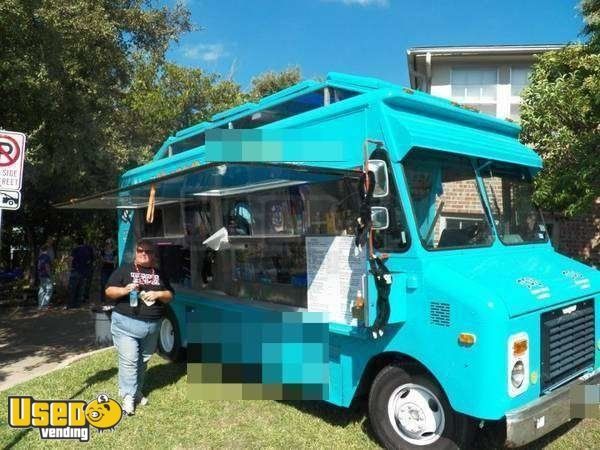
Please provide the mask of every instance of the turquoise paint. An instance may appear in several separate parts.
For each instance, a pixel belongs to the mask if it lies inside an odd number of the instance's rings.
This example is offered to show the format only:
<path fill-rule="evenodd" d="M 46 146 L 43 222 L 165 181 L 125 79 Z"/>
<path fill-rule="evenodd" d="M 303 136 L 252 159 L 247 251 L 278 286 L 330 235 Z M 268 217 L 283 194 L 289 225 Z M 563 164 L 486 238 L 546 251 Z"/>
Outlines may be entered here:
<path fill-rule="evenodd" d="M 119 224 L 118 233 L 118 240 L 117 244 L 118 248 L 118 259 L 120 264 L 127 259 L 126 252 L 131 250 L 135 243 L 134 240 L 133 226 L 135 218 L 135 214 L 134 210 L 117 210 L 117 220 Z"/>
<path fill-rule="evenodd" d="M 529 335 L 530 371 L 540 375 L 540 314 L 588 298 L 595 298 L 596 320 L 596 342 L 600 341 L 600 276 L 596 270 L 557 254 L 549 243 L 506 246 L 495 236 L 490 246 L 480 248 L 428 251 L 422 246 L 405 182 L 401 161 L 412 148 L 421 147 L 469 156 L 510 162 L 529 167 L 534 174 L 541 166 L 539 155 L 518 141 L 519 126 L 467 110 L 448 101 L 371 78 L 331 73 L 323 83 L 304 83 L 253 103 L 242 105 L 214 116 L 212 121 L 183 130 L 166 142 L 151 163 L 124 173 L 120 183 L 124 187 L 151 180 L 189 167 L 208 163 L 204 146 L 168 158 L 164 157 L 168 144 L 186 138 L 323 86 L 339 87 L 360 92 L 355 97 L 266 125 L 261 129 L 302 129 L 338 139 L 343 149 L 341 161 L 308 161 L 314 167 L 353 169 L 362 165 L 362 143 L 365 138 L 383 139 L 392 162 L 391 167 L 406 217 L 411 245 L 405 252 L 391 254 L 387 264 L 395 277 L 391 299 L 391 323 L 381 339 L 373 340 L 366 329 L 330 323 L 329 362 L 329 402 L 346 407 L 351 403 L 369 360 L 380 355 L 405 355 L 421 363 L 440 383 L 455 410 L 482 419 L 500 419 L 508 412 L 540 397 L 540 382 L 532 383 L 525 392 L 511 399 L 508 393 L 508 337 L 523 331 Z M 186 316 L 200 306 L 211 308 L 232 308 L 243 312 L 257 308 L 244 302 L 204 297 L 198 293 L 179 291 L 172 305 L 186 344 Z M 542 300 L 515 281 L 522 277 L 534 277 L 550 290 L 551 296 Z M 430 302 L 446 303 L 450 311 L 449 325 L 444 326 L 431 323 Z M 576 271 L 589 280 L 589 287 L 583 288 L 564 275 L 563 271 Z M 457 339 L 460 332 L 474 333 L 478 339 L 471 347 L 460 346 Z M 130 234 L 129 225 L 120 221 L 119 244 Z M 374 296 L 370 295 L 368 301 L 370 323 L 374 315 Z M 595 368 L 600 367 L 600 349 L 596 346 Z M 292 162 L 301 158 L 284 152 L 284 158 Z"/>

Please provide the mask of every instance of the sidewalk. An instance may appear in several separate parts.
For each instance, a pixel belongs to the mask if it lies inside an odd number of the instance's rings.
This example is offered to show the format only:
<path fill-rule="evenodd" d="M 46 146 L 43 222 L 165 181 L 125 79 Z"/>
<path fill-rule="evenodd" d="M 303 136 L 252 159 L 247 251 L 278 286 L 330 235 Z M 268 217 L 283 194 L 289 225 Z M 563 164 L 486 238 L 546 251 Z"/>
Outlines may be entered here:
<path fill-rule="evenodd" d="M 38 311 L 36 307 L 0 307 L 0 391 L 41 375 L 56 368 L 68 360 L 76 356 L 102 347 L 95 344 L 95 335 L 94 320 L 87 304 L 86 308 L 72 310 L 52 309 L 45 311 Z"/>

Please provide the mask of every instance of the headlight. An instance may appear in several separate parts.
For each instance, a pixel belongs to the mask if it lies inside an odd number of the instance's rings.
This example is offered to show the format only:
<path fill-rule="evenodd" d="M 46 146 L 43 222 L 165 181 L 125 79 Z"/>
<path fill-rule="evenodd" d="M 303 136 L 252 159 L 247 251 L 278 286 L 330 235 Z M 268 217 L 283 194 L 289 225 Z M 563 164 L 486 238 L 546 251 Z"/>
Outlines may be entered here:
<path fill-rule="evenodd" d="M 527 333 L 523 332 L 509 336 L 507 344 L 507 374 L 508 392 L 510 397 L 514 397 L 526 391 L 529 385 L 529 339 Z"/>
<path fill-rule="evenodd" d="M 511 380 L 512 384 L 515 388 L 519 388 L 522 384 L 524 379 L 525 374 L 525 370 L 523 362 L 519 360 L 513 366 L 511 374 Z"/>

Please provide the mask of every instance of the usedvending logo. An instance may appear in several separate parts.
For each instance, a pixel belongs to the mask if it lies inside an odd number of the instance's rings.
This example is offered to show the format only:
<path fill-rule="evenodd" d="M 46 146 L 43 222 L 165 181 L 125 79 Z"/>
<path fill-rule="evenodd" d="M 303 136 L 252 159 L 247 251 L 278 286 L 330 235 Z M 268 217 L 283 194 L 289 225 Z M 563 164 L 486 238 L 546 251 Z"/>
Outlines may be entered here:
<path fill-rule="evenodd" d="M 36 400 L 30 396 L 9 396 L 8 401 L 8 423 L 11 428 L 38 428 L 40 432 L 40 438 L 49 440 L 54 439 L 74 439 L 84 442 L 90 441 L 90 425 L 94 427 L 100 432 L 108 430 L 113 430 L 122 418 L 122 409 L 120 404 L 105 394 L 101 394 L 94 400 L 88 403 L 80 400 Z"/>

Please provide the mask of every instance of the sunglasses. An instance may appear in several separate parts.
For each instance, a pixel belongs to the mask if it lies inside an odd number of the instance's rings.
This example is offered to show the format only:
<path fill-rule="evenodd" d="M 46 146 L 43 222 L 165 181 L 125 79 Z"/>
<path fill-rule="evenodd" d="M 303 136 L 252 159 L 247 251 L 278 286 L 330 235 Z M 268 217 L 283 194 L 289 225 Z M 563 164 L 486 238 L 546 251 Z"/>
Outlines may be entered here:
<path fill-rule="evenodd" d="M 136 249 L 137 253 L 146 253 L 144 254 L 150 255 L 154 254 L 154 251 L 152 249 L 148 249 L 138 248 Z"/>

